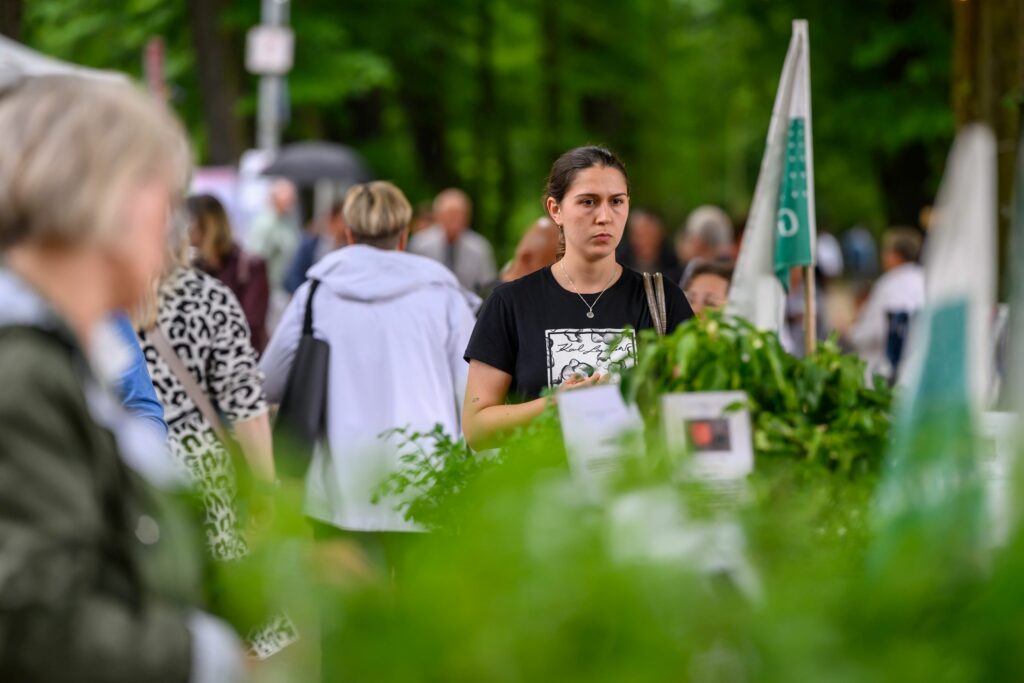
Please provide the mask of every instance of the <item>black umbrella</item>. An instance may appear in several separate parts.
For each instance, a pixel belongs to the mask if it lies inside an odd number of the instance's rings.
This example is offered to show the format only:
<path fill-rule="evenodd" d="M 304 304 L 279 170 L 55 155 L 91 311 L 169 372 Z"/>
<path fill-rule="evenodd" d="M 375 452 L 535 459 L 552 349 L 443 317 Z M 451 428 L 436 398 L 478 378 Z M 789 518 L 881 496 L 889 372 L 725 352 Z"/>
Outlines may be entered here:
<path fill-rule="evenodd" d="M 312 141 L 286 145 L 279 150 L 274 161 L 263 171 L 264 175 L 286 177 L 299 186 L 310 186 L 321 180 L 329 180 L 348 185 L 370 181 L 372 177 L 365 163 L 359 154 L 347 146 L 321 141 Z"/>

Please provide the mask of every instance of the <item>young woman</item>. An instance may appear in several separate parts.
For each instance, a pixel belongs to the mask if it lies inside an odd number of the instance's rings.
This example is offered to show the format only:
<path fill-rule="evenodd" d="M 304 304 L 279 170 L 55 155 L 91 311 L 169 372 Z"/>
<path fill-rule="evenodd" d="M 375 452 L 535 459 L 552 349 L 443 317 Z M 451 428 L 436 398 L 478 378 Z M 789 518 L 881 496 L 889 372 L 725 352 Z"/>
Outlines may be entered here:
<path fill-rule="evenodd" d="M 545 207 L 559 229 L 564 252 L 554 265 L 495 289 L 481 311 L 464 358 L 470 362 L 462 428 L 471 447 L 484 448 L 496 435 L 530 421 L 544 410 L 545 399 L 539 398 L 542 390 L 577 388 L 598 382 L 617 366 L 631 366 L 635 359 L 635 330 L 653 327 L 641 274 L 622 268 L 614 253 L 623 233 L 629 210 L 629 184 L 624 166 L 609 150 L 589 145 L 568 151 L 553 164 L 547 184 Z M 665 294 L 668 332 L 694 314 L 678 286 L 665 281 Z"/>

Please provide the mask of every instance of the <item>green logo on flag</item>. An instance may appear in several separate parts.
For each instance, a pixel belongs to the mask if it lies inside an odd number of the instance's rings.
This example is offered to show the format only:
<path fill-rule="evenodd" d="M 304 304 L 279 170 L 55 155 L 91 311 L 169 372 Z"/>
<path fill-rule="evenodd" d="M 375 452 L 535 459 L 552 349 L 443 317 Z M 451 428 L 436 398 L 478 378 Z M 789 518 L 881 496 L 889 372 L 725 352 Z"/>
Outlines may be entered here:
<path fill-rule="evenodd" d="M 805 142 L 805 119 L 800 117 L 790 120 L 777 213 L 777 229 L 775 247 L 774 270 L 783 287 L 788 291 L 790 267 L 813 264 L 811 249 L 811 233 L 808 216 L 807 152 Z"/>

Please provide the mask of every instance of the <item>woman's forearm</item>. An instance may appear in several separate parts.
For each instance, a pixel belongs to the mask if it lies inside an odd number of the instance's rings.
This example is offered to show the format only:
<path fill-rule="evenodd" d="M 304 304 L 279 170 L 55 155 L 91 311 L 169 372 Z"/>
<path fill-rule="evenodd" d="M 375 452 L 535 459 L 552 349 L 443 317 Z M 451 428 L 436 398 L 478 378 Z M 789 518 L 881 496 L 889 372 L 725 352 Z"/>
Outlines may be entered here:
<path fill-rule="evenodd" d="M 269 414 L 265 412 L 261 415 L 233 423 L 235 434 L 245 458 L 255 478 L 265 482 L 272 482 L 276 478 L 273 459 L 272 440 Z"/>
<path fill-rule="evenodd" d="M 464 432 L 468 444 L 475 450 L 480 450 L 493 447 L 498 437 L 517 427 L 524 426 L 541 414 L 544 410 L 548 399 L 539 398 L 528 402 L 519 404 L 501 404 L 484 408 L 466 415 L 464 419 Z M 470 406 L 473 399 L 468 400 Z"/>

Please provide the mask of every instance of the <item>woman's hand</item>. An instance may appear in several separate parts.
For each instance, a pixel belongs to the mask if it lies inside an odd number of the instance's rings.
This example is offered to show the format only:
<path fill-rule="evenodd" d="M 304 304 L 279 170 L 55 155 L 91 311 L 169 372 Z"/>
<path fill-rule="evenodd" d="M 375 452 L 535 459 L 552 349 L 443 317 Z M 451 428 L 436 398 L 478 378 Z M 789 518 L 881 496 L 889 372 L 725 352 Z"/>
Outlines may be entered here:
<path fill-rule="evenodd" d="M 604 384 L 609 381 L 609 376 L 607 373 L 603 374 L 596 372 L 592 375 L 588 376 L 581 374 L 574 375 L 558 386 L 556 393 L 561 393 L 565 391 Z"/>

